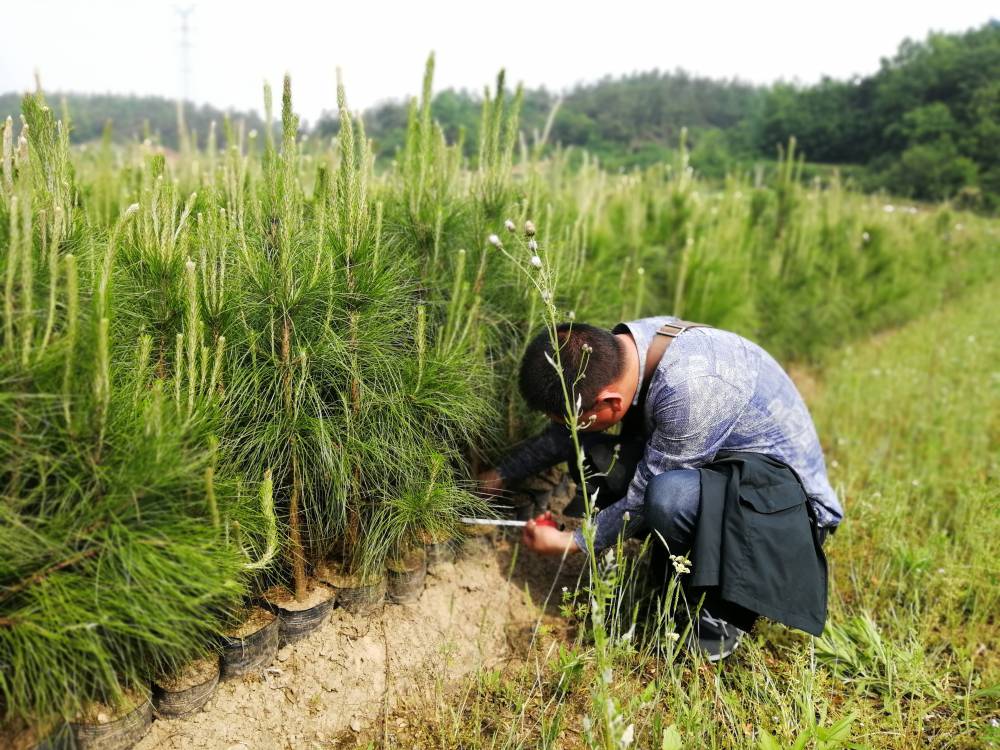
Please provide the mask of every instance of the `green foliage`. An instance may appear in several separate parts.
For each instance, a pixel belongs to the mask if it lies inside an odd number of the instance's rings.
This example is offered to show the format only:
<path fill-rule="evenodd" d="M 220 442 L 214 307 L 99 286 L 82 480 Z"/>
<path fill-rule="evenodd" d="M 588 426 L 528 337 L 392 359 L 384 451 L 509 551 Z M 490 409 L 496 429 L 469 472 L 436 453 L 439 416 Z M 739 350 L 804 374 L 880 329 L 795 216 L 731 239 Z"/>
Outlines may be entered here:
<path fill-rule="evenodd" d="M 519 150 L 520 118 L 532 97 L 506 91 L 502 75 L 482 101 L 472 163 L 435 118 L 431 59 L 421 99 L 410 107 L 402 149 L 389 169 L 376 174 L 365 121 L 351 113 L 340 85 L 337 140 L 319 146 L 301 139 L 287 79 L 282 88 L 281 133 L 264 126 L 261 140 L 228 123 L 202 146 L 181 125 L 182 153 L 174 160 L 153 142 L 71 151 L 66 129 L 37 96 L 23 102 L 28 128 L 5 124 L 0 175 L 0 502 L 0 708 L 5 719 L 71 715 L 85 699 L 106 698 L 199 652 L 253 591 L 276 580 L 303 585 L 312 567 L 330 556 L 369 573 L 413 543 L 457 533 L 457 515 L 482 509 L 466 489 L 471 472 L 532 426 L 516 393 L 515 369 L 543 309 L 550 323 L 569 314 L 606 326 L 637 315 L 673 313 L 747 333 L 783 358 L 819 360 L 835 344 L 909 319 L 937 301 L 959 294 L 995 270 L 994 224 L 947 207 L 895 206 L 849 191 L 837 180 L 803 185 L 803 164 L 791 143 L 770 175 L 729 175 L 721 189 L 703 180 L 691 163 L 723 164 L 726 144 L 694 136 L 690 156 L 684 131 L 668 162 L 628 174 L 604 172 L 590 156 L 543 148 L 544 134 Z M 621 717 L 645 700 L 600 687 L 591 697 L 616 701 L 602 721 L 602 741 L 625 735 Z M 920 570 L 942 541 L 928 537 L 925 548 L 893 559 L 901 575 Z M 628 651 L 614 626 L 603 633 L 602 664 Z M 958 606 L 978 612 L 991 592 L 973 585 Z M 799 715 L 782 709 L 783 736 Z M 611 584 L 596 593 L 611 601 Z"/>

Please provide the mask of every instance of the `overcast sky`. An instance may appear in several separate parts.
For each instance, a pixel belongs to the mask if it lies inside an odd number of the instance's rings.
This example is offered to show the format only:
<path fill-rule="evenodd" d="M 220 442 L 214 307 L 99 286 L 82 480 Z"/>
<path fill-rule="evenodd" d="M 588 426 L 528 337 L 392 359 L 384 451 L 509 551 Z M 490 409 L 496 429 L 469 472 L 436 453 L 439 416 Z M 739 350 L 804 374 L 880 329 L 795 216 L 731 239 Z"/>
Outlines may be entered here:
<path fill-rule="evenodd" d="M 176 98 L 182 91 L 181 23 L 176 9 L 190 7 L 190 93 L 193 100 L 228 107 L 261 109 L 261 82 L 267 78 L 278 88 L 284 72 L 291 73 L 296 111 L 310 121 L 335 104 L 335 68 L 342 67 L 351 108 L 365 108 L 380 100 L 418 94 L 424 60 L 432 49 L 438 58 L 435 88 L 458 87 L 480 90 L 505 66 L 510 80 L 559 90 L 609 74 L 681 67 L 693 73 L 758 82 L 781 79 L 813 82 L 824 74 L 839 78 L 873 72 L 905 37 L 923 39 L 929 30 L 960 31 L 983 24 L 998 13 L 997 1 L 961 0 L 927 3 L 880 0 L 717 2 L 710 0 L 680 2 L 500 0 L 325 1 L 133 0 L 10 0 L 3 9 L 3 41 L 0 45 L 0 92 L 32 88 L 36 68 L 46 90 L 156 94 Z"/>

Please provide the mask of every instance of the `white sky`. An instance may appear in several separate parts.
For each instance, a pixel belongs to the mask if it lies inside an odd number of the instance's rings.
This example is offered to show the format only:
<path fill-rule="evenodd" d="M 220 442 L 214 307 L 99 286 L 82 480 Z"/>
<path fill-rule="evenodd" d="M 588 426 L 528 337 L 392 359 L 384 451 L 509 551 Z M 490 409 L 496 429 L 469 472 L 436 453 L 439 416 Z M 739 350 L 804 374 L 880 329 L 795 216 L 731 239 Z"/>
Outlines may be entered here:
<path fill-rule="evenodd" d="M 996 1 L 960 0 L 927 3 L 878 0 L 811 3 L 804 0 L 645 2 L 634 1 L 456 0 L 350 0 L 303 1 L 161 0 L 8 0 L 2 10 L 3 43 L 0 47 L 0 92 L 31 89 L 36 67 L 47 90 L 156 94 L 172 97 L 181 94 L 180 22 L 175 8 L 191 6 L 191 98 L 243 109 L 262 109 L 261 83 L 267 78 L 279 92 L 282 74 L 291 73 L 296 111 L 310 121 L 335 104 L 335 68 L 342 67 L 350 106 L 356 109 L 418 93 L 425 57 L 433 49 L 437 56 L 436 90 L 452 86 L 481 90 L 505 66 L 510 81 L 558 90 L 608 74 L 681 67 L 693 73 L 759 82 L 781 79 L 813 82 L 824 74 L 839 78 L 873 72 L 905 37 L 923 39 L 929 30 L 958 31 L 981 25 L 999 14 Z"/>

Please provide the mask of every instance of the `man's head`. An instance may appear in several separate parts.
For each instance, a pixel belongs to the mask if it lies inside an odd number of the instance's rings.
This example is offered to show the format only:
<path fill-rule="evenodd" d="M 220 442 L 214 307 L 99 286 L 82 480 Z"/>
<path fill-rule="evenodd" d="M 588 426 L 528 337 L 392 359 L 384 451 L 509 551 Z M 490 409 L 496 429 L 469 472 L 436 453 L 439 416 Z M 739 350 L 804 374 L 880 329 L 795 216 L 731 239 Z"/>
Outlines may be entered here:
<path fill-rule="evenodd" d="M 623 392 L 623 379 L 626 365 L 621 340 L 609 331 L 582 323 L 565 323 L 557 328 L 560 359 L 567 386 L 571 388 L 578 376 L 583 375 L 575 387 L 575 393 L 581 398 L 583 409 L 581 425 L 590 423 L 589 430 L 596 431 L 606 429 L 622 419 L 630 404 Z M 543 329 L 530 343 L 522 360 L 519 377 L 519 387 L 530 408 L 546 413 L 553 420 L 563 421 L 566 413 L 565 399 L 558 374 L 545 357 L 555 358 L 549 332 Z"/>

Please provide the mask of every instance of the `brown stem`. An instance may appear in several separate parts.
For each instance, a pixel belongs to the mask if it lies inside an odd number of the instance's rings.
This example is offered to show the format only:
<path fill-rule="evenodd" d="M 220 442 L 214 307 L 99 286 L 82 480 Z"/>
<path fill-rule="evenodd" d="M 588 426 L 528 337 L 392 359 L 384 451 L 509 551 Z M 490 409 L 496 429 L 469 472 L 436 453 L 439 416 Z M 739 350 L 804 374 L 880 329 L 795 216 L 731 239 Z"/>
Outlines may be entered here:
<path fill-rule="evenodd" d="M 294 432 L 290 439 L 292 474 L 292 484 L 289 505 L 289 555 L 292 568 L 296 600 L 303 601 L 307 592 L 307 584 L 299 514 L 300 490 L 300 480 Z M 282 358 L 285 369 L 284 378 L 284 403 L 287 417 L 293 416 L 291 345 L 291 328 L 289 318 L 283 315 L 281 349 Z"/>
<path fill-rule="evenodd" d="M 299 519 L 299 507 L 300 483 L 297 457 L 293 453 L 292 460 L 292 486 L 289 511 L 290 543 L 290 549 L 295 591 L 295 598 L 299 601 L 303 601 L 307 593 L 307 584 L 304 554 Z M 294 450 L 294 437 L 293 439 L 293 452 Z"/>

